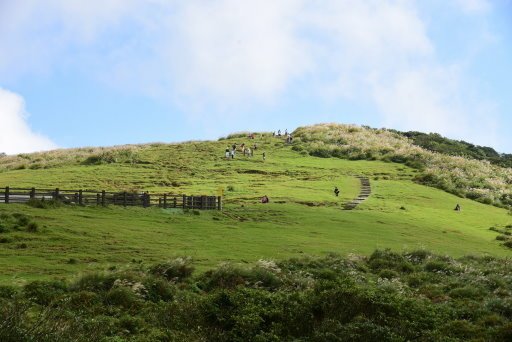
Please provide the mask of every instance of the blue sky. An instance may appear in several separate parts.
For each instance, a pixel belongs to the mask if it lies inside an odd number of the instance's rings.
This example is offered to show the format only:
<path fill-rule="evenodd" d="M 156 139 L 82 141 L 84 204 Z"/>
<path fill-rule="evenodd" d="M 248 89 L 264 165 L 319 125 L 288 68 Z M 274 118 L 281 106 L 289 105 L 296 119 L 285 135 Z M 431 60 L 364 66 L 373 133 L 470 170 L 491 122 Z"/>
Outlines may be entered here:
<path fill-rule="evenodd" d="M 500 152 L 512 153 L 512 0 L 436 0 L 424 1 L 402 0 L 329 0 L 317 1 L 293 0 L 220 0 L 216 1 L 118 0 L 87 1 L 57 0 L 0 1 L 0 152 L 19 153 L 53 148 L 212 139 L 237 131 L 292 130 L 298 126 L 326 122 L 351 123 L 382 127 L 440 133 L 450 137 L 496 148 Z"/>

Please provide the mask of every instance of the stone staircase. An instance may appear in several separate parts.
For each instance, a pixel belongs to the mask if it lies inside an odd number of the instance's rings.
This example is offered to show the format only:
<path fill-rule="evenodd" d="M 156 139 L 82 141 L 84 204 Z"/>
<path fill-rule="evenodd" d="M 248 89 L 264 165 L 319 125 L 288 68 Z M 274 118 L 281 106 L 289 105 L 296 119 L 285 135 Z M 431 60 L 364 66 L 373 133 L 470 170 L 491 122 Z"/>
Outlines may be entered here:
<path fill-rule="evenodd" d="M 364 201 L 370 196 L 371 192 L 370 180 L 367 177 L 359 176 L 358 177 L 361 183 L 361 189 L 359 194 L 356 198 L 351 201 L 346 203 L 344 206 L 344 210 L 351 210 L 355 209 L 358 205 Z"/>

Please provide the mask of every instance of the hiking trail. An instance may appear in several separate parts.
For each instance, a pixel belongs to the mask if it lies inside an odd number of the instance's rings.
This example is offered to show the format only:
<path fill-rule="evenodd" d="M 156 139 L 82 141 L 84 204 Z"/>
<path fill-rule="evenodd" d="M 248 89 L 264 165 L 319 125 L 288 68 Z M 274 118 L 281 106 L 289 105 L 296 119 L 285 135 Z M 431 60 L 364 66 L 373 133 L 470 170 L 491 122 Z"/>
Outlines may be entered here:
<path fill-rule="evenodd" d="M 371 189 L 370 182 L 369 178 L 361 176 L 357 176 L 361 183 L 361 189 L 359 194 L 356 198 L 351 201 L 346 203 L 344 206 L 344 210 L 351 210 L 355 209 L 358 205 L 364 201 L 369 197 L 371 193 Z"/>

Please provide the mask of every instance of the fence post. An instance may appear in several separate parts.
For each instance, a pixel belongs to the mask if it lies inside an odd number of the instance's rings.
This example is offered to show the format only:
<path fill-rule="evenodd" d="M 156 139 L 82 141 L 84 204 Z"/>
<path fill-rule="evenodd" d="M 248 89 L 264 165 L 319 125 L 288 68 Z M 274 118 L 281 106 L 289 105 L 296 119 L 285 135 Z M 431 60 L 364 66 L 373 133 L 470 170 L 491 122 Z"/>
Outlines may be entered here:
<path fill-rule="evenodd" d="M 201 201 L 200 208 L 204 210 L 205 209 L 207 209 L 207 205 L 206 200 L 207 202 L 207 197 L 205 196 L 201 196 Z"/>
<path fill-rule="evenodd" d="M 96 196 L 96 205 L 100 205 L 101 201 L 101 197 L 100 193 L 97 193 Z"/>
<path fill-rule="evenodd" d="M 125 206 L 126 208 L 127 204 L 127 193 L 126 190 L 123 194 L 123 206 Z"/>
<path fill-rule="evenodd" d="M 59 198 L 59 194 L 60 194 L 59 188 L 56 188 L 55 191 L 53 199 L 56 200 L 60 199 Z"/>
<path fill-rule="evenodd" d="M 34 187 L 32 187 L 30 191 L 30 199 L 34 199 L 35 197 L 35 191 L 36 191 Z"/>
<path fill-rule="evenodd" d="M 150 196 L 148 192 L 145 192 L 143 196 L 143 207 L 149 207 L 150 205 Z M 161 200 L 160 198 L 159 201 Z"/>
<path fill-rule="evenodd" d="M 101 197 L 101 205 L 104 206 L 105 206 L 106 202 L 105 204 L 106 200 L 105 202 L 106 198 L 106 194 L 105 190 L 102 190 Z"/>
<path fill-rule="evenodd" d="M 80 189 L 78 193 L 78 199 L 79 205 L 83 205 L 83 191 Z"/>
<path fill-rule="evenodd" d="M 165 210 L 167 207 L 167 194 L 164 194 L 163 197 L 163 206 Z"/>
<path fill-rule="evenodd" d="M 9 202 L 9 194 L 10 190 L 9 186 L 6 186 L 5 191 L 4 201 L 8 204 Z"/>
<path fill-rule="evenodd" d="M 181 196 L 183 197 L 183 209 L 186 209 L 186 195 Z"/>
<path fill-rule="evenodd" d="M 219 210 L 222 210 L 222 205 L 221 196 L 218 196 L 217 199 L 217 207 L 218 205 L 217 209 Z"/>
<path fill-rule="evenodd" d="M 177 199 L 178 198 L 174 197 L 174 201 L 173 205 L 174 203 L 174 208 L 178 207 L 177 206 Z"/>

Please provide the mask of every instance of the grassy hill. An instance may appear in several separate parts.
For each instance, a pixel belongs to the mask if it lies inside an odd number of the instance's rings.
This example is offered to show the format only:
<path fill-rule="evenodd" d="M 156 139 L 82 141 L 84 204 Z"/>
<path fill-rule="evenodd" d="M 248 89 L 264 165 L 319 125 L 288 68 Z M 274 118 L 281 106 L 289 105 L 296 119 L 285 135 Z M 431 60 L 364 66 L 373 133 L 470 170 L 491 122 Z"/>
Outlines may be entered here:
<path fill-rule="evenodd" d="M 368 255 L 377 248 L 390 248 L 397 251 L 424 249 L 447 255 L 485 254 L 504 257 L 512 254 L 489 228 L 501 229 L 512 222 L 512 218 L 506 210 L 458 197 L 440 190 L 416 183 L 425 171 L 383 158 L 366 158 L 379 160 L 354 160 L 316 157 L 303 132 L 309 128 L 297 129 L 294 145 L 286 144 L 283 139 L 263 134 L 250 141 L 244 133 L 216 141 L 118 146 L 114 148 L 83 148 L 4 157 L 0 161 L 0 186 L 23 187 L 57 187 L 65 189 L 147 190 L 151 192 L 165 192 L 193 194 L 224 194 L 225 210 L 221 212 L 185 212 L 175 209 L 110 207 L 106 208 L 64 206 L 48 209 L 32 208 L 26 205 L 1 205 L 0 283 L 9 284 L 23 284 L 29 280 L 68 277 L 84 272 L 137 263 L 146 264 L 178 256 L 192 256 L 199 271 L 225 261 L 244 263 L 264 259 L 282 259 L 299 255 L 325 255 L 331 251 L 346 255 L 352 253 Z M 360 184 L 356 176 L 369 176 L 373 194 L 354 211 L 342 211 L 344 204 L 358 195 Z M 258 146 L 253 157 L 238 155 L 233 161 L 223 157 L 226 146 L 244 143 Z M 270 204 L 259 204 L 259 197 L 269 195 Z M 333 195 L 334 185 L 342 191 L 338 198 Z M 35 222 L 36 229 L 26 229 L 26 222 Z M 462 207 L 462 213 L 452 210 L 458 202 Z M 350 141 L 355 152 L 359 146 Z M 357 133 L 361 130 L 345 126 Z M 263 150 L 268 158 L 262 161 Z M 326 144 L 317 139 L 314 144 Z"/>

